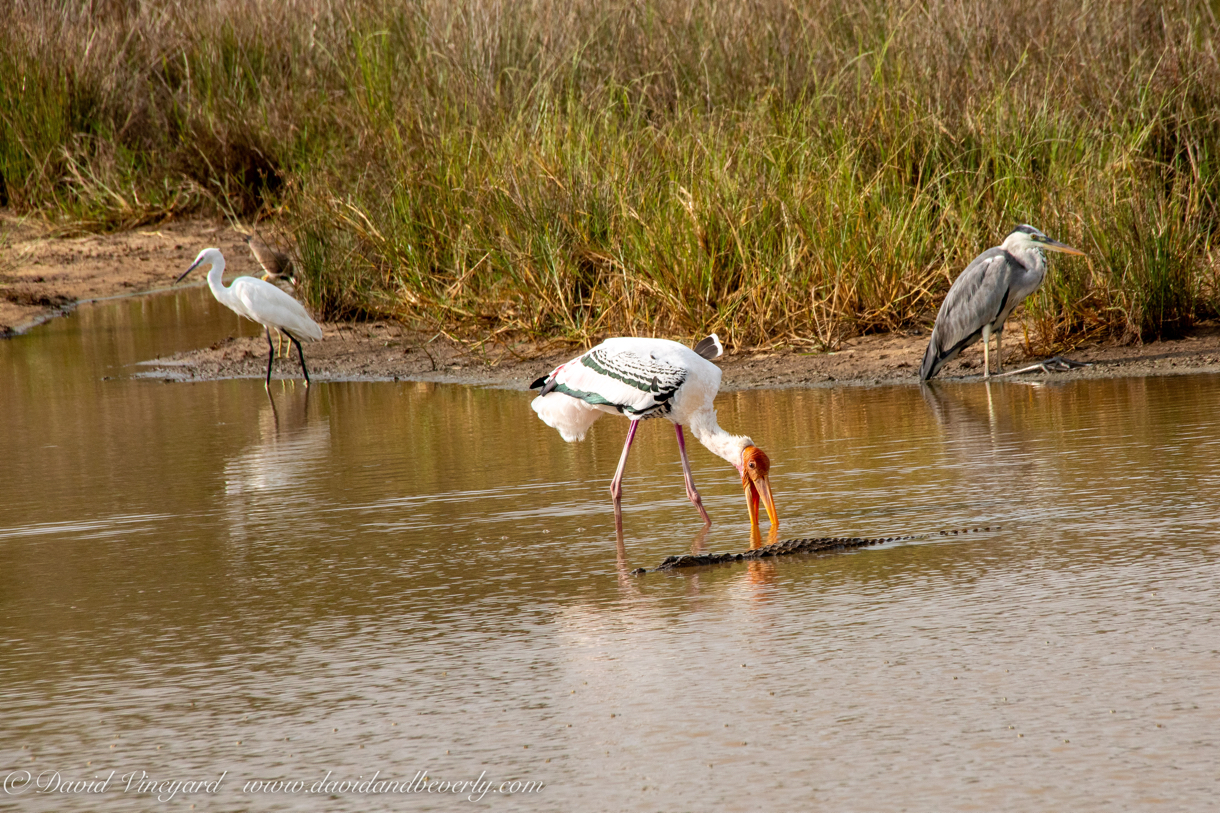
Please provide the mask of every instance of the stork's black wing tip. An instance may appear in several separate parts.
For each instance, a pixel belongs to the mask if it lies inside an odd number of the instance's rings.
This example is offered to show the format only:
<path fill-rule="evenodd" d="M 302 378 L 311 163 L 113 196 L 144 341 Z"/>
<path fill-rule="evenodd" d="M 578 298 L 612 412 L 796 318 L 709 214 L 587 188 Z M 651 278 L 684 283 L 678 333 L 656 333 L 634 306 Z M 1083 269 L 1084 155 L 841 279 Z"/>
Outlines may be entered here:
<path fill-rule="evenodd" d="M 542 376 L 537 379 L 530 385 L 529 389 L 539 389 L 545 387 L 547 380 L 548 376 Z"/>
<path fill-rule="evenodd" d="M 713 334 L 697 343 L 693 348 L 694 352 L 703 358 L 710 361 L 719 358 L 723 353 L 723 347 L 717 335 Z"/>

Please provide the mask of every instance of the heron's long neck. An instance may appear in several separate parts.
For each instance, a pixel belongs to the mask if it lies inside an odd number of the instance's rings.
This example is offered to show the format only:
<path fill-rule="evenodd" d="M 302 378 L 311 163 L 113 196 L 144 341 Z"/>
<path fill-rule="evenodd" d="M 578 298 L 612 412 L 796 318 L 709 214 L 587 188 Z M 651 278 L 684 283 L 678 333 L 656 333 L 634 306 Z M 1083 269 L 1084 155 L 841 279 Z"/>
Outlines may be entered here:
<path fill-rule="evenodd" d="M 1016 258 L 1025 268 L 1029 276 L 1039 282 L 1044 277 L 1046 268 L 1046 259 L 1042 250 L 1034 246 L 1020 246 L 1008 248 L 1008 252 Z"/>
<path fill-rule="evenodd" d="M 687 424 L 692 433 L 708 450 L 725 460 L 739 470 L 742 464 L 742 452 L 746 446 L 752 445 L 752 441 L 747 437 L 734 435 L 718 426 L 715 409 L 706 409 L 693 414 Z"/>

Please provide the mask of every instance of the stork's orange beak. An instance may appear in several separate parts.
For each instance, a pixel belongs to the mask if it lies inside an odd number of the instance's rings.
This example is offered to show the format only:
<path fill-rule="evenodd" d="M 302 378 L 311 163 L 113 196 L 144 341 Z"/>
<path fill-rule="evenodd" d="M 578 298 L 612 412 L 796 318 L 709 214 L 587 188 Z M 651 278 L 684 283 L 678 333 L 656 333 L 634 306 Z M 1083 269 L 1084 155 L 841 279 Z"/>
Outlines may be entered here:
<path fill-rule="evenodd" d="M 773 529 L 778 527 L 779 521 L 768 479 L 770 464 L 766 454 L 756 447 L 750 446 L 743 451 L 743 465 L 742 478 L 752 529 L 757 529 L 759 522 L 759 502 L 764 503 Z"/>
<path fill-rule="evenodd" d="M 773 498 L 767 478 L 764 476 L 746 483 L 745 490 L 750 518 L 751 527 L 757 529 L 759 525 L 759 509 L 760 497 L 765 506 L 772 527 L 778 527 L 779 522 Z"/>

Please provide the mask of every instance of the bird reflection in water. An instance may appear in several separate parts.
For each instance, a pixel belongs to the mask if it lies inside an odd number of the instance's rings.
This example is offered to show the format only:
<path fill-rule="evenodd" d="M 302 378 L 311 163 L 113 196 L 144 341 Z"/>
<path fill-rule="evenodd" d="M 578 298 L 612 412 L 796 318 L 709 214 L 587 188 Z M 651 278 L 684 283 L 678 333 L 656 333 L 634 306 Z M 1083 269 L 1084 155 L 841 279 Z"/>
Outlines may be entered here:
<path fill-rule="evenodd" d="M 961 477 L 964 489 L 960 494 L 967 494 L 977 510 L 979 499 L 999 507 L 1021 501 L 1021 496 L 1012 496 L 1012 482 L 1023 483 L 1022 496 L 1031 493 L 1037 483 L 1046 482 L 1055 465 L 1045 457 L 1032 454 L 1026 433 L 1022 431 L 1022 418 L 1033 406 L 1032 401 L 1046 397 L 1046 388 L 1036 383 L 1008 381 L 1001 383 L 984 382 L 980 385 L 924 386 L 922 395 L 940 429 L 942 447 L 949 460 L 941 467 L 948 478 Z M 943 488 L 946 494 L 960 493 L 956 487 L 947 484 Z"/>
<path fill-rule="evenodd" d="M 224 469 L 225 512 L 231 539 L 238 541 L 270 535 L 282 537 L 286 530 L 282 525 L 298 517 L 304 523 L 311 514 L 306 505 L 317 500 L 307 486 L 327 467 L 318 463 L 319 459 L 329 456 L 331 443 L 329 420 L 317 417 L 311 421 L 309 414 L 310 399 L 307 390 L 304 398 L 284 398 L 277 404 L 270 396 L 258 414 L 258 437 L 246 449 L 226 463 Z"/>
<path fill-rule="evenodd" d="M 751 560 L 747 561 L 745 581 L 750 587 L 758 587 L 771 584 L 775 580 L 776 572 L 776 563 L 773 558 Z M 778 542 L 778 531 L 775 527 L 770 528 L 765 541 L 761 535 L 760 530 L 756 527 L 751 529 L 750 550 L 755 550 Z M 756 600 L 765 600 L 766 594 L 756 593 L 751 597 Z"/>
<path fill-rule="evenodd" d="M 988 381 L 981 387 L 956 387 L 926 386 L 921 388 L 923 397 L 945 436 L 946 445 L 960 453 L 964 452 L 970 455 L 982 452 L 994 452 L 999 440 L 1000 429 L 992 383 Z"/>

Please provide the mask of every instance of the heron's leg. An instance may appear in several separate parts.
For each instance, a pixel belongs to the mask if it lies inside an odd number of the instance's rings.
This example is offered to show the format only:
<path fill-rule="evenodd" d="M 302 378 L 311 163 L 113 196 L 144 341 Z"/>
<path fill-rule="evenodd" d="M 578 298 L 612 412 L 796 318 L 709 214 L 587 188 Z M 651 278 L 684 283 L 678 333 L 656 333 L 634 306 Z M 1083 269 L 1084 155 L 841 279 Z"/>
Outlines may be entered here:
<path fill-rule="evenodd" d="M 284 331 L 289 338 L 291 342 L 295 344 L 298 350 L 299 357 L 307 388 L 310 384 L 310 380 L 303 353 L 303 349 L 299 340 L 289 332 Z"/>
<path fill-rule="evenodd" d="M 615 511 L 616 534 L 621 540 L 622 534 L 621 499 L 622 489 L 621 483 L 629 450 L 633 442 L 638 426 L 638 421 L 632 419 L 622 452 L 619 464 L 611 484 L 610 490 Z"/>
<path fill-rule="evenodd" d="M 999 326 L 995 332 L 996 340 L 997 374 L 1003 374 L 1002 355 L 1002 335 L 1003 327 Z"/>
<path fill-rule="evenodd" d="M 700 496 L 695 488 L 689 462 L 685 448 L 683 432 L 681 424 L 675 424 L 676 433 L 682 462 L 686 490 L 688 498 L 698 509 L 707 527 L 711 525 L 711 520 L 702 503 Z"/>
<path fill-rule="evenodd" d="M 270 380 L 272 371 L 272 367 L 275 357 L 275 348 L 272 342 L 270 328 L 268 327 L 266 331 L 269 347 L 269 357 L 265 385 L 265 386 L 269 393 Z"/>
<path fill-rule="evenodd" d="M 283 333 L 276 327 L 276 358 L 282 358 L 286 357 L 283 347 Z"/>
<path fill-rule="evenodd" d="M 984 325 L 982 329 L 983 346 L 984 354 L 984 378 L 990 378 L 989 349 L 991 330 L 989 325 Z"/>

